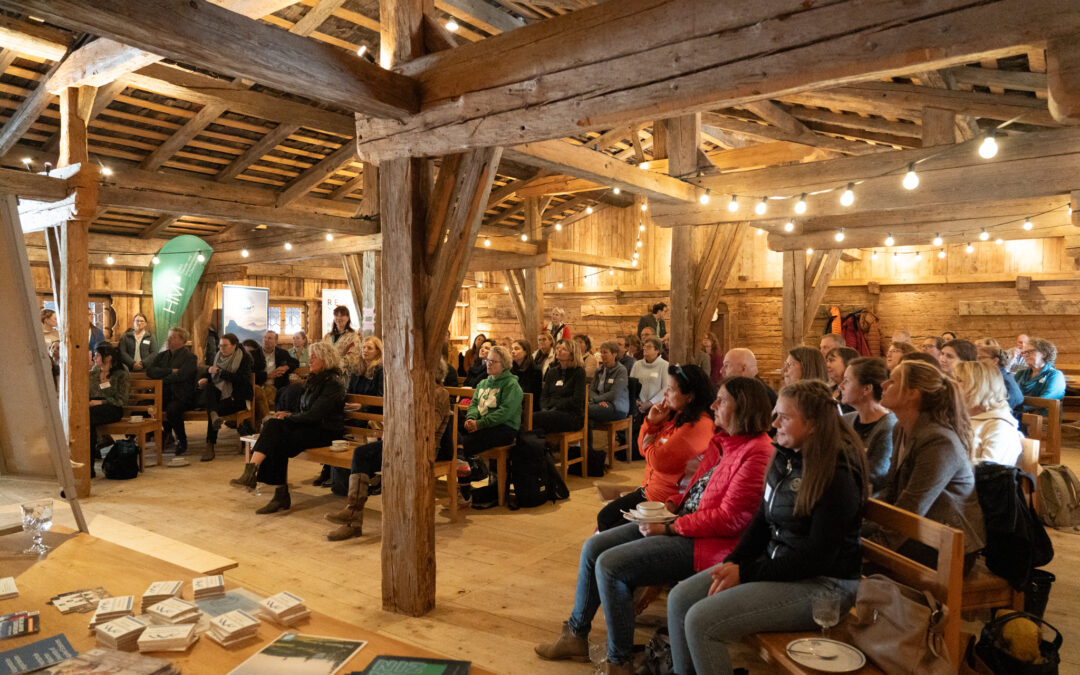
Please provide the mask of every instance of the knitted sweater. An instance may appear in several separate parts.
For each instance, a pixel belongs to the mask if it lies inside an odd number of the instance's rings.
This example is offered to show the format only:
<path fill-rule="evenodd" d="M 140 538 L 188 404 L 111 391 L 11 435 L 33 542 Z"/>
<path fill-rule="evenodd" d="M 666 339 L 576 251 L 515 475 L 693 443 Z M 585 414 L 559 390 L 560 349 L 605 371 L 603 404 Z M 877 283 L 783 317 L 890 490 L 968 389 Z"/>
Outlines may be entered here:
<path fill-rule="evenodd" d="M 637 378 L 641 385 L 639 400 L 654 403 L 659 402 L 662 398 L 666 383 L 668 364 L 662 357 L 658 357 L 650 364 L 643 359 L 635 362 L 629 377 Z"/>

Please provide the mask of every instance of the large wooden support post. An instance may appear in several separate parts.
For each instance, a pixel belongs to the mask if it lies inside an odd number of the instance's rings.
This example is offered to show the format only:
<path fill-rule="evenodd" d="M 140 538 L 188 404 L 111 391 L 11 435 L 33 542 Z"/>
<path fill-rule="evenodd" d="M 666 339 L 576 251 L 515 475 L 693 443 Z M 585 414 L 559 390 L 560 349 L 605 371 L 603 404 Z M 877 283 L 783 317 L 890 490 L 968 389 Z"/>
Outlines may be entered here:
<path fill-rule="evenodd" d="M 782 340 L 783 350 L 782 359 L 791 349 L 802 345 L 805 314 L 805 288 L 806 254 L 803 250 L 783 251 L 782 288 Z"/>
<path fill-rule="evenodd" d="M 77 175 L 77 203 L 82 202 L 77 219 L 69 221 L 61 228 L 61 295 L 57 302 L 60 334 L 62 338 L 61 355 L 60 404 L 72 460 L 82 465 L 74 470 L 77 495 L 86 498 L 90 493 L 89 384 L 88 372 L 90 363 L 89 344 L 88 294 L 89 284 L 88 229 L 96 207 L 97 172 L 88 157 L 86 123 L 89 118 L 96 89 L 87 87 L 65 89 L 60 95 L 61 129 L 59 167 L 82 164 Z"/>
<path fill-rule="evenodd" d="M 538 266 L 530 269 L 519 270 L 522 283 L 520 289 L 524 304 L 524 313 L 522 317 L 522 327 L 525 339 L 534 344 L 544 324 L 545 306 L 544 308 L 545 272 L 543 267 Z M 533 243 L 539 241 L 542 235 L 542 217 L 540 201 L 538 197 L 526 197 L 525 202 L 525 232 Z"/>
<path fill-rule="evenodd" d="M 701 250 L 694 246 L 694 228 L 687 226 L 672 227 L 671 254 L 671 290 L 670 299 L 671 311 L 669 349 L 672 363 L 693 363 L 698 301 L 699 289 L 695 286 Z M 661 137 L 666 139 L 666 150 L 669 156 L 669 175 L 682 178 L 693 175 L 697 168 L 697 150 L 700 140 L 700 115 L 696 114 L 665 120 Z"/>

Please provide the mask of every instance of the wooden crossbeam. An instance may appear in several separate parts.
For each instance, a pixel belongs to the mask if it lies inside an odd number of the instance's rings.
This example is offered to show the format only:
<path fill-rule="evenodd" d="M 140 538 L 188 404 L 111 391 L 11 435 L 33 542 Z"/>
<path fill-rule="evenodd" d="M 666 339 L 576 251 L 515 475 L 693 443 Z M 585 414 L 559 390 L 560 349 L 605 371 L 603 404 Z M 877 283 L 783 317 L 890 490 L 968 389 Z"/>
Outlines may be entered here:
<path fill-rule="evenodd" d="M 16 195 L 22 198 L 53 202 L 64 199 L 69 193 L 66 179 L 38 174 L 23 170 L 0 168 L 0 191 Z"/>
<path fill-rule="evenodd" d="M 276 204 L 279 208 L 289 204 L 319 185 L 327 178 L 332 175 L 341 167 L 355 158 L 355 146 L 351 141 L 346 143 L 306 170 L 293 180 L 278 197 Z"/>
<path fill-rule="evenodd" d="M 699 297 L 695 322 L 694 344 L 700 344 L 711 323 L 712 317 L 721 299 L 727 280 L 739 257 L 741 246 L 749 225 L 743 222 L 718 226 L 718 230 L 714 237 L 715 245 L 709 255 L 703 258 L 703 283 L 699 288 Z"/>
<path fill-rule="evenodd" d="M 1049 95 L 1049 111 L 1055 120 L 1064 124 L 1073 124 L 1080 123 L 1080 48 L 1077 44 L 1080 34 L 1065 38 L 1059 38 L 1050 42 L 1047 49 L 1047 76 Z"/>
<path fill-rule="evenodd" d="M 201 133 L 225 111 L 224 106 L 219 104 L 205 105 L 179 129 L 147 157 L 143 161 L 140 165 L 141 169 L 153 171 L 159 168 L 175 154 Z"/>
<path fill-rule="evenodd" d="M 318 0 L 299 21 L 289 28 L 289 32 L 300 35 L 309 35 L 314 31 L 339 8 L 343 5 L 345 0 Z"/>
<path fill-rule="evenodd" d="M 797 134 L 775 126 L 763 125 L 714 114 L 703 114 L 703 120 L 710 126 L 732 132 L 742 136 L 765 141 L 784 141 L 833 150 L 849 155 L 859 155 L 876 153 L 889 148 L 866 143 L 825 136 L 815 133 L 793 117 L 791 118 L 804 129 Z M 784 112 L 777 106 L 777 110 Z"/>
<path fill-rule="evenodd" d="M 16 146 L 19 141 L 37 120 L 55 98 L 54 94 L 43 85 L 64 62 L 60 61 L 49 70 L 36 88 L 26 97 L 0 130 L 0 155 L 5 154 Z"/>
<path fill-rule="evenodd" d="M 88 86 L 104 86 L 133 71 L 160 60 L 161 56 L 108 39 L 98 39 L 82 46 L 71 54 L 42 84 L 52 93 L 56 94 L 67 87 Z"/>
<path fill-rule="evenodd" d="M 802 334 L 809 332 L 816 317 L 818 308 L 823 299 L 843 253 L 843 249 L 830 249 L 821 261 L 820 267 L 812 286 L 807 282 L 804 287 L 807 296 L 804 305 L 804 318 L 802 324 Z M 819 252 L 815 250 L 814 256 Z"/>
<path fill-rule="evenodd" d="M 282 91 L 302 93 L 312 99 L 366 114 L 401 118 L 420 109 L 416 83 L 409 78 L 381 68 L 331 46 L 288 33 L 204 1 L 169 1 L 166 12 L 156 3 L 148 3 L 143 0 L 98 0 L 88 3 L 77 0 L 5 0 L 6 6 L 69 28 L 102 36 L 170 58 L 233 77 L 251 80 Z"/>
<path fill-rule="evenodd" d="M 167 214 L 158 217 L 152 223 L 139 233 L 139 237 L 145 239 L 158 237 L 164 234 L 169 226 L 176 222 L 180 217 L 176 215 Z"/>
<path fill-rule="evenodd" d="M 294 123 L 280 123 L 278 126 L 268 132 L 218 173 L 215 179 L 220 182 L 233 179 L 272 150 L 292 134 L 299 130 L 299 125 Z"/>
<path fill-rule="evenodd" d="M 435 7 L 453 16 L 492 34 L 496 34 L 517 29 L 525 24 L 521 20 L 481 0 L 435 0 Z"/>
<path fill-rule="evenodd" d="M 353 192 L 358 188 L 362 188 L 365 181 L 365 173 L 374 168 L 365 167 L 356 177 L 348 180 L 341 185 L 337 187 L 330 193 L 329 198 L 335 200 L 342 199 Z M 367 194 L 364 192 L 364 198 L 367 199 Z"/>

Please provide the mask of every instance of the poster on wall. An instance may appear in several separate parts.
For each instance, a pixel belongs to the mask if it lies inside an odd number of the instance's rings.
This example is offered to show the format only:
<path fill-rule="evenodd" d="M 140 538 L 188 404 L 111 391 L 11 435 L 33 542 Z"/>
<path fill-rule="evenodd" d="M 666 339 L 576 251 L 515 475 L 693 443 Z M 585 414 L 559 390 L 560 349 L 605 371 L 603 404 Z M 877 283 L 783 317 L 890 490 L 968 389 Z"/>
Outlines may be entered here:
<path fill-rule="evenodd" d="M 198 281 L 213 252 L 209 244 L 194 235 L 183 235 L 171 239 L 158 251 L 152 275 L 154 325 L 153 329 L 158 342 L 164 344 L 169 329 L 178 325 Z"/>
<path fill-rule="evenodd" d="M 360 316 L 354 303 L 352 294 L 349 288 L 337 289 L 323 289 L 322 291 L 322 336 L 330 333 L 332 328 L 334 308 L 340 305 L 344 305 L 349 309 L 352 328 L 361 333 Z"/>
<path fill-rule="evenodd" d="M 223 333 L 234 333 L 241 340 L 252 339 L 261 344 L 268 325 L 269 288 L 265 288 L 222 284 L 222 311 Z"/>

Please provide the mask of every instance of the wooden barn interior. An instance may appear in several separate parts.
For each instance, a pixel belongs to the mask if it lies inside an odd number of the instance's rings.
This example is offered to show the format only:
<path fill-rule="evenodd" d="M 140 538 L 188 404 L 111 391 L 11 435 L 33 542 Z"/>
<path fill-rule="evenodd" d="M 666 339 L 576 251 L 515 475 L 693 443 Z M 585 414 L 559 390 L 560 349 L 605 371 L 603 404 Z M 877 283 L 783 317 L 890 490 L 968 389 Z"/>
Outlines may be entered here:
<path fill-rule="evenodd" d="M 655 302 L 670 302 L 670 361 L 691 363 L 704 335 L 756 352 L 762 377 L 775 380 L 788 349 L 817 345 L 832 307 L 875 315 L 880 335 L 991 337 L 1011 349 L 1019 333 L 1050 339 L 1071 385 L 1080 377 L 1080 7 L 1075 0 L 611 0 L 0 0 L 0 284 L 11 319 L 0 404 L 0 526 L 32 497 L 55 499 L 58 542 L 84 548 L 66 589 L 5 548 L 2 576 L 16 575 L 25 599 L 102 584 L 114 595 L 141 592 L 145 582 L 224 569 L 227 584 L 267 595 L 289 589 L 322 617 L 300 631 L 370 639 L 353 671 L 381 652 L 469 660 L 477 673 L 589 673 L 593 666 L 540 661 L 532 645 L 556 637 L 572 603 L 579 553 L 601 505 L 592 477 L 569 477 L 570 500 L 531 509 L 449 512 L 437 505 L 430 449 L 434 432 L 431 373 L 446 352 L 454 362 L 476 334 L 536 340 L 552 307 L 562 307 L 571 330 L 599 343 L 629 334 Z M 323 289 L 346 289 L 385 347 L 385 450 L 382 495 L 371 500 L 363 538 L 327 543 L 321 515 L 342 500 L 308 484 L 319 465 L 293 461 L 294 507 L 284 515 L 254 516 L 258 498 L 227 485 L 245 462 L 238 434 L 224 430 L 215 462 L 161 466 L 161 435 L 134 481 L 90 479 L 86 376 L 68 367 L 89 360 L 87 304 L 108 340 L 117 341 L 138 311 L 153 318 L 155 257 L 170 240 L 194 234 L 212 250 L 178 324 L 201 359 L 207 329 L 221 318 L 223 284 L 269 288 L 270 330 L 323 335 Z M 1063 633 L 1061 672 L 1080 667 L 1079 582 L 1067 572 L 1080 558 L 1076 535 L 1051 530 L 1056 580 L 1044 618 Z M 266 625 L 259 644 L 229 651 L 207 640 L 170 659 L 190 673 L 227 672 L 278 634 Z M 1080 413 L 1068 404 L 1042 444 L 1044 464 L 1078 464 Z M 62 375 L 55 390 L 37 316 L 48 302 L 59 311 Z M 748 647 L 739 656 L 751 672 L 799 672 Z M 137 555 L 139 588 L 94 566 Z M 639 642 L 647 641 L 665 615 L 659 600 L 638 621 Z M 644 463 L 617 463 L 604 481 L 638 483 Z M 61 615 L 42 607 L 42 635 L 57 633 Z M 26 537 L 14 526 L 0 541 L 14 552 Z M 79 497 L 71 512 L 58 495 L 57 480 Z M 94 638 L 67 630 L 73 645 L 90 649 Z M 70 453 L 74 469 L 49 451 L 57 443 Z M 190 422 L 193 451 L 205 423 Z M 0 614 L 26 608 L 7 599 Z"/>

